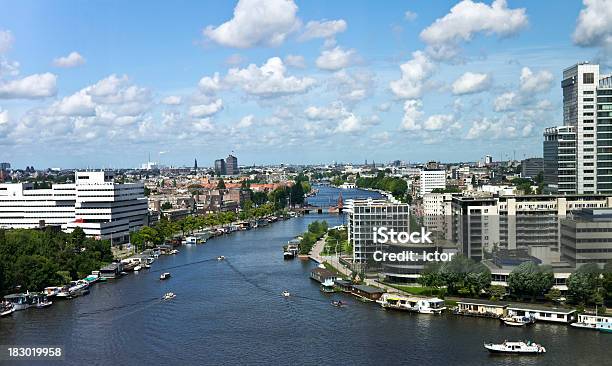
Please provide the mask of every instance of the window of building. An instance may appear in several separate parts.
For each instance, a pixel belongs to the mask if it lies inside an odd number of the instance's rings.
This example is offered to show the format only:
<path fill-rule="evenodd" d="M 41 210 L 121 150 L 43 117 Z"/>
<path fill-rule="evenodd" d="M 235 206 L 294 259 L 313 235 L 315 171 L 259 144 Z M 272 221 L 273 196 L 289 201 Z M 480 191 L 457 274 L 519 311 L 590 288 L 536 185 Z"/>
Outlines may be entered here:
<path fill-rule="evenodd" d="M 583 76 L 583 83 L 586 84 L 593 84 L 594 82 L 594 73 L 584 73 Z"/>

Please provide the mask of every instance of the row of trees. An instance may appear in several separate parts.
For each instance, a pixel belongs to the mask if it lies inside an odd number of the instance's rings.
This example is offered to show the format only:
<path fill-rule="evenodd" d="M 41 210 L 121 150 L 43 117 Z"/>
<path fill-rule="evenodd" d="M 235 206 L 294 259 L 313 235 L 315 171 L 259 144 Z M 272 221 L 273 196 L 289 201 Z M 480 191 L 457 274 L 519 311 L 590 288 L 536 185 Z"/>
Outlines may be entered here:
<path fill-rule="evenodd" d="M 571 302 L 581 305 L 603 305 L 607 303 L 609 306 L 612 302 L 612 263 L 608 262 L 602 271 L 596 264 L 587 264 L 581 267 L 575 272 L 571 274 L 567 281 L 568 291 L 568 295 Z"/>
<path fill-rule="evenodd" d="M 352 247 L 348 240 L 348 232 L 346 228 L 339 229 L 335 228 L 328 230 L 327 234 L 328 233 L 324 250 L 324 254 L 335 254 L 339 252 L 345 252 L 352 253 Z"/>
<path fill-rule="evenodd" d="M 403 178 L 386 176 L 384 172 L 379 172 L 377 176 L 373 178 L 358 177 L 355 182 L 358 188 L 371 188 L 383 190 L 391 193 L 395 198 L 405 202 L 407 199 L 408 186 L 406 181 Z"/>
<path fill-rule="evenodd" d="M 478 296 L 485 290 L 489 288 L 491 281 L 491 272 L 484 264 L 475 262 L 467 257 L 460 255 L 455 255 L 450 262 L 431 262 L 426 265 L 419 279 L 419 283 L 424 286 L 435 288 L 446 287 L 448 293 L 465 296 Z"/>
<path fill-rule="evenodd" d="M 65 284 L 71 280 L 82 278 L 113 260 L 110 242 L 106 240 L 97 240 L 90 238 L 86 238 L 84 233 L 79 227 L 69 234 L 50 228 L 42 230 L 20 229 L 0 230 L 0 293 L 5 294 L 19 288 L 22 291 L 38 291 L 48 286 Z"/>
<path fill-rule="evenodd" d="M 311 250 L 315 243 L 324 236 L 328 229 L 328 223 L 325 221 L 315 221 L 308 225 L 308 230 L 302 236 L 300 243 L 300 254 L 308 254 Z"/>

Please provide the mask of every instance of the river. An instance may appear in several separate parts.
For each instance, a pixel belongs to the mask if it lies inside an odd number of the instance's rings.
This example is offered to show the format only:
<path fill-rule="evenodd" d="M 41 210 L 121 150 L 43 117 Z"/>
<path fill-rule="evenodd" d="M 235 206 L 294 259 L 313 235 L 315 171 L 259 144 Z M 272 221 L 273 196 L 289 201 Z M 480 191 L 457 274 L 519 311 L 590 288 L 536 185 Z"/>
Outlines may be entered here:
<path fill-rule="evenodd" d="M 374 303 L 362 303 L 346 295 L 321 293 L 316 283 L 308 278 L 309 270 L 316 265 L 305 260 L 283 261 L 282 244 L 304 230 L 311 221 L 325 219 L 332 225 L 341 223 L 340 215 L 312 214 L 256 229 L 215 238 L 203 245 L 182 247 L 178 255 L 161 257 L 150 270 L 93 286 L 90 295 L 66 301 L 56 300 L 49 309 L 29 309 L 0 320 L 0 345 L 62 345 L 65 349 L 65 359 L 50 364 L 83 365 L 268 365 L 272 364 L 313 365 L 385 365 L 390 364 L 449 365 L 608 365 L 612 357 L 612 335 L 554 324 L 538 323 L 528 328 L 503 327 L 496 320 L 461 317 L 450 315 L 434 316 L 385 311 Z M 544 356 L 490 356 L 482 347 L 484 340 L 527 339 L 543 343 L 549 352 Z M 348 300 L 349 306 L 337 309 L 329 304 L 332 299 Z M 167 291 L 176 292 L 177 298 L 164 302 L 158 299 Z M 171 280 L 159 281 L 159 274 L 167 270 L 173 274 Z M 280 293 L 288 289 L 294 296 L 285 299 Z M 333 188 L 322 188 L 327 194 L 334 195 Z M 218 255 L 226 255 L 227 261 L 216 261 Z"/>

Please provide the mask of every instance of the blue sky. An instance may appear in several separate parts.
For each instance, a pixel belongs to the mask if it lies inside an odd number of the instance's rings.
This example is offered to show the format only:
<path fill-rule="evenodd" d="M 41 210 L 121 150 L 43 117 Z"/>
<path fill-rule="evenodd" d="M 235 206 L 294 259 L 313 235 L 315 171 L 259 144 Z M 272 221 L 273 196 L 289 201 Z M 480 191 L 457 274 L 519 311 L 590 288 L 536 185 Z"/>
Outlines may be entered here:
<path fill-rule="evenodd" d="M 542 1 L 337 1 L 243 0 L 219 2 L 197 1 L 156 2 L 150 1 L 49 1 L 0 2 L 0 160 L 12 162 L 14 166 L 59 167 L 134 167 L 150 157 L 170 165 L 192 164 L 194 157 L 204 166 L 234 150 L 241 164 L 347 162 L 405 160 L 475 161 L 487 154 L 506 157 L 540 156 L 542 129 L 561 123 L 561 70 L 582 59 L 602 63 L 602 72 L 608 72 L 612 47 L 612 0 L 558 1 L 554 6 Z"/>

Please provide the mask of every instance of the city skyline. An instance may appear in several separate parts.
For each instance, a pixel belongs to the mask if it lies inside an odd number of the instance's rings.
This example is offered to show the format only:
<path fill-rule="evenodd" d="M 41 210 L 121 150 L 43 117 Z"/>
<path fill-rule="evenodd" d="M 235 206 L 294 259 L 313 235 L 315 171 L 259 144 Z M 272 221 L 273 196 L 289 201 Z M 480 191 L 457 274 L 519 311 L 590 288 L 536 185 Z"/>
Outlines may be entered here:
<path fill-rule="evenodd" d="M 563 69 L 583 60 L 601 63 L 602 74 L 609 73 L 611 25 L 605 21 L 611 8 L 603 0 L 569 1 L 558 7 L 523 1 L 446 1 L 433 4 L 388 2 L 367 18 L 369 4 L 274 1 L 243 0 L 218 4 L 197 2 L 189 9 L 160 4 L 111 2 L 84 7 L 72 4 L 3 3 L 0 18 L 0 145 L 4 151 L 1 159 L 16 166 L 56 167 L 138 167 L 148 154 L 167 165 L 189 165 L 196 157 L 205 165 L 233 150 L 243 164 L 387 161 L 476 161 L 490 154 L 495 159 L 541 157 L 543 129 L 562 124 L 562 93 L 560 85 Z M 256 7 L 263 17 L 252 16 Z"/>

